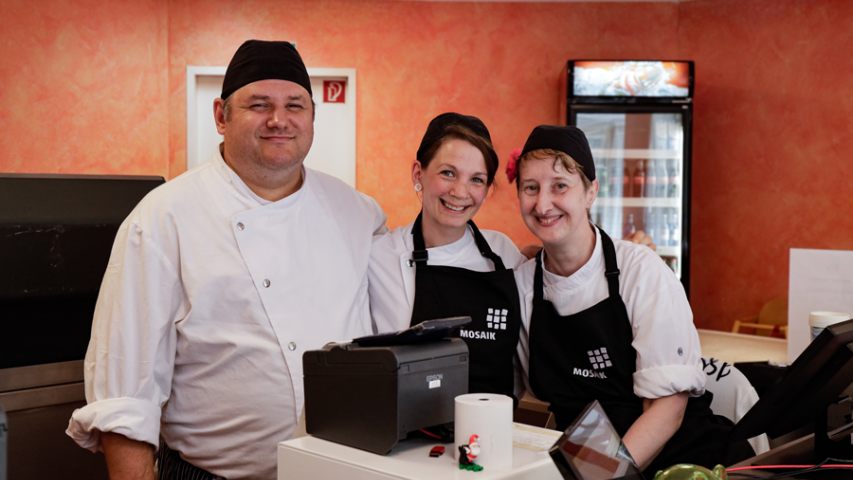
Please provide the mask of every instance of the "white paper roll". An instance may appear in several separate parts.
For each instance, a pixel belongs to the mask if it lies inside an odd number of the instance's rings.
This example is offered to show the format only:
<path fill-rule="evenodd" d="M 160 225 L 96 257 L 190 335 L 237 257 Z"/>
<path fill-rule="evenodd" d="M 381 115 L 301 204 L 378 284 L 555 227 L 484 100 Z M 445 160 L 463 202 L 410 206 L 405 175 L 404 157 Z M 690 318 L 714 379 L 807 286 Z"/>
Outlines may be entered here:
<path fill-rule="evenodd" d="M 475 434 L 479 437 L 480 453 L 474 462 L 486 468 L 512 468 L 512 436 L 513 402 L 511 398 L 507 396 L 494 394 L 468 394 L 455 397 L 455 457 L 458 461 L 460 456 L 459 447 L 468 444 L 471 436 Z"/>

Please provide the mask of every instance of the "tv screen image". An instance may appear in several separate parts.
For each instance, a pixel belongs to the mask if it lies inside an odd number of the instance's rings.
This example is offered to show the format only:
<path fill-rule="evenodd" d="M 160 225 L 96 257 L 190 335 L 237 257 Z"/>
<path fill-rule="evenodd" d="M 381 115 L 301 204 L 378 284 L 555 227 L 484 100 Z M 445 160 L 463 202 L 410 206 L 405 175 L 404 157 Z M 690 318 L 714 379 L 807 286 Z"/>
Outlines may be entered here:
<path fill-rule="evenodd" d="M 664 61 L 575 61 L 573 71 L 573 92 L 575 96 L 602 97 L 650 97 L 683 98 L 689 97 L 690 66 L 689 62 Z"/>

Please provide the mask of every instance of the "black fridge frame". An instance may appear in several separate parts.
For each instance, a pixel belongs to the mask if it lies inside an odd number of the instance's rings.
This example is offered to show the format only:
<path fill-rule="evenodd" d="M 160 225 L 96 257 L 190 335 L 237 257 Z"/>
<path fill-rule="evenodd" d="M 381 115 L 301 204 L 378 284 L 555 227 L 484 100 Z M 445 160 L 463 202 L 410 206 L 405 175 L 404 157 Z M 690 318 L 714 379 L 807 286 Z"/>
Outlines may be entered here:
<path fill-rule="evenodd" d="M 682 99 L 669 104 L 654 103 L 634 104 L 612 103 L 579 104 L 567 99 L 567 125 L 576 126 L 578 113 L 623 113 L 630 114 L 675 113 L 680 113 L 682 117 L 682 124 L 684 131 L 684 152 L 682 198 L 683 211 L 687 213 L 682 216 L 681 243 L 681 281 L 688 299 L 690 294 L 690 237 L 692 218 L 691 194 L 692 190 L 692 123 L 693 112 L 691 99 Z"/>

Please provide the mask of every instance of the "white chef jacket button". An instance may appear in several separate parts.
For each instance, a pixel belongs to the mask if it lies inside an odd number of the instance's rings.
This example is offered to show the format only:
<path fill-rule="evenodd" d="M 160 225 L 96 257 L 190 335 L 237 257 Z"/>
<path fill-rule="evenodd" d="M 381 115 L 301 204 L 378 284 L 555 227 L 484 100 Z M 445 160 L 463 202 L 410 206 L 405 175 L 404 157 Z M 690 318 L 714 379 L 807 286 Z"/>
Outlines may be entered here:
<path fill-rule="evenodd" d="M 241 231 L 244 230 L 245 227 L 243 223 L 239 222 L 236 224 L 236 228 Z"/>
<path fill-rule="evenodd" d="M 291 351 L 294 351 L 296 348 L 297 347 L 295 343 L 294 342 L 290 342 L 288 345 L 288 349 Z"/>
<path fill-rule="evenodd" d="M 266 279 L 264 279 L 262 283 L 263 283 L 263 286 L 268 288 L 271 284 L 270 280 Z"/>

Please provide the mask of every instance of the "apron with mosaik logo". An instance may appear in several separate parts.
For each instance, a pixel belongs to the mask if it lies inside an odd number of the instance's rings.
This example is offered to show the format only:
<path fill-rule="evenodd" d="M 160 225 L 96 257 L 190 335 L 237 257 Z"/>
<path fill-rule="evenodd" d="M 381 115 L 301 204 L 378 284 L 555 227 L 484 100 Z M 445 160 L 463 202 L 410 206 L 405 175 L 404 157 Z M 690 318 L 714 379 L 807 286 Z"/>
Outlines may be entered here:
<path fill-rule="evenodd" d="M 542 252 L 537 253 L 529 344 L 530 354 L 529 371 L 531 388 L 536 397 L 551 404 L 549 409 L 554 412 L 558 430 L 565 430 L 590 402 L 598 400 L 619 434 L 623 436 L 643 412 L 643 399 L 635 395 L 633 388 L 633 375 L 636 370 L 636 352 L 632 345 L 633 332 L 626 308 L 619 292 L 619 273 L 613 241 L 600 229 L 609 297 L 588 309 L 569 316 L 560 316 L 550 301 L 544 299 Z M 650 474 L 677 463 L 691 463 L 711 468 L 732 458 L 747 458 L 751 449 L 733 451 L 728 448 L 728 437 L 732 424 L 727 419 L 713 415 L 710 409 L 711 395 L 690 399 L 681 426 L 646 471 Z M 681 348 L 676 345 L 663 345 L 659 348 Z"/>
<path fill-rule="evenodd" d="M 416 269 L 416 286 L 411 326 L 427 320 L 459 316 L 471 316 L 472 322 L 459 330 L 458 336 L 464 339 L 469 349 L 469 393 L 494 393 L 510 396 L 518 404 L 513 394 L 514 380 L 514 368 L 513 361 L 519 337 L 520 325 L 519 300 L 513 271 L 505 267 L 500 257 L 493 252 L 473 221 L 468 222 L 479 250 L 483 256 L 491 260 L 495 268 L 494 272 L 478 272 L 456 267 L 427 265 L 428 256 L 421 228 L 421 214 L 414 223 L 412 234 L 414 246 L 411 265 Z"/>

